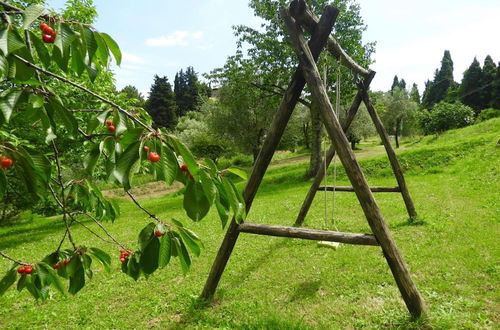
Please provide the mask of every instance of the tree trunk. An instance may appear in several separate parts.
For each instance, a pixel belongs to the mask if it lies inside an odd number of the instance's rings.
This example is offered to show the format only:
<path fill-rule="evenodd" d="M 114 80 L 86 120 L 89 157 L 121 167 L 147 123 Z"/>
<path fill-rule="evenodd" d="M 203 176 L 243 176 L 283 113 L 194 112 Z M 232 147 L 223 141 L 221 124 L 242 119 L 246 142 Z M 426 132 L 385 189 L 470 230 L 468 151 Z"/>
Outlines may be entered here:
<path fill-rule="evenodd" d="M 303 123 L 302 127 L 304 138 L 304 144 L 307 149 L 311 148 L 310 147 L 309 134 L 309 123 L 307 122 L 305 123 Z"/>
<path fill-rule="evenodd" d="M 356 140 L 355 139 L 351 139 L 350 144 L 351 142 L 351 149 L 354 150 L 355 150 L 356 146 L 355 148 L 356 142 Z"/>
<path fill-rule="evenodd" d="M 399 148 L 399 142 L 400 126 L 400 121 L 398 121 L 396 125 L 395 136 L 396 148 Z"/>
<path fill-rule="evenodd" d="M 321 153 L 322 124 L 319 114 L 317 102 L 313 99 L 311 103 L 311 109 L 310 107 L 311 117 L 311 132 L 312 134 L 310 143 L 311 147 L 310 165 L 306 174 L 307 178 L 311 178 L 315 176 L 319 169 L 322 160 Z"/>
<path fill-rule="evenodd" d="M 260 152 L 262 144 L 262 139 L 264 131 L 265 130 L 261 128 L 258 133 L 256 139 L 256 143 L 253 148 L 252 152 L 253 156 L 253 162 L 255 163 L 256 160 Z"/>

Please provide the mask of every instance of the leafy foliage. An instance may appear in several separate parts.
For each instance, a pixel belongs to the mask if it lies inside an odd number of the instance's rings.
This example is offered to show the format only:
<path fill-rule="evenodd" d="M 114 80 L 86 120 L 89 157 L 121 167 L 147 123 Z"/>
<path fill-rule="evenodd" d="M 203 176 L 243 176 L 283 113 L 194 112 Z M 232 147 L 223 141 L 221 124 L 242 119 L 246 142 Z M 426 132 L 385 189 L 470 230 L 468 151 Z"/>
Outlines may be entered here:
<path fill-rule="evenodd" d="M 474 111 L 469 107 L 460 103 L 454 103 L 440 102 L 434 106 L 431 110 L 425 110 L 422 112 L 420 120 L 421 126 L 425 134 L 435 134 L 443 132 L 450 129 L 464 127 L 470 125 L 474 122 Z"/>

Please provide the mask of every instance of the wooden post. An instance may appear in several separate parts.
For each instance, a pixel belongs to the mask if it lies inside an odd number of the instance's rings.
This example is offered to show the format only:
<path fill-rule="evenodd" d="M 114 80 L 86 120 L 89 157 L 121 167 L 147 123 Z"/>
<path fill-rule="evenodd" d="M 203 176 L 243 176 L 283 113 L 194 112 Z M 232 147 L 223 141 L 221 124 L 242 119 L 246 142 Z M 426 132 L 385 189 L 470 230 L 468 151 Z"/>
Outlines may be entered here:
<path fill-rule="evenodd" d="M 318 186 L 318 191 L 327 191 L 346 192 L 355 192 L 354 187 L 342 186 L 320 186 L 319 188 Z M 392 187 L 375 186 L 371 186 L 369 187 L 371 192 L 399 192 L 401 191 L 399 187 L 400 186 Z"/>
<path fill-rule="evenodd" d="M 243 193 L 247 214 L 249 211 L 256 193 L 277 146 L 282 136 L 287 124 L 305 85 L 305 81 L 300 65 L 295 72 L 289 85 L 283 96 L 281 103 L 277 112 L 274 117 L 261 151 L 255 163 L 250 177 Z M 226 233 L 210 272 L 201 295 L 202 299 L 209 300 L 214 294 L 226 265 L 239 235 L 238 225 L 233 218 Z M 316 61 L 328 38 L 332 30 L 335 21 L 339 13 L 338 9 L 331 6 L 326 6 L 320 21 L 311 37 L 309 44 L 312 54 L 313 60 Z"/>
<path fill-rule="evenodd" d="M 408 309 L 415 318 L 421 316 L 425 309 L 423 300 L 412 279 L 405 263 L 395 243 L 365 178 L 339 122 L 334 114 L 333 108 L 330 102 L 313 57 L 300 29 L 290 14 L 288 9 L 283 9 L 283 16 L 293 44 L 299 57 L 304 76 L 313 96 L 319 103 L 319 109 L 326 129 L 336 148 L 340 158 L 372 230 L 382 248 L 384 254 Z"/>
<path fill-rule="evenodd" d="M 362 98 L 367 108 L 369 114 L 373 122 L 385 148 L 394 174 L 401 191 L 402 196 L 410 219 L 415 219 L 417 215 L 414 204 L 411 197 L 402 171 L 394 150 L 391 145 L 389 137 L 377 112 L 370 100 L 367 89 L 364 89 Z"/>
<path fill-rule="evenodd" d="M 314 199 L 317 191 L 325 175 L 325 172 L 335 155 L 335 148 L 332 144 L 327 152 L 325 161 L 321 163 L 320 167 L 307 194 L 296 219 L 294 226 L 300 226 L 302 225 Z M 346 132 L 354 119 L 357 112 L 362 101 L 362 90 L 359 89 L 352 103 L 342 127 L 343 131 Z M 375 74 L 372 70 L 362 84 L 368 88 Z"/>

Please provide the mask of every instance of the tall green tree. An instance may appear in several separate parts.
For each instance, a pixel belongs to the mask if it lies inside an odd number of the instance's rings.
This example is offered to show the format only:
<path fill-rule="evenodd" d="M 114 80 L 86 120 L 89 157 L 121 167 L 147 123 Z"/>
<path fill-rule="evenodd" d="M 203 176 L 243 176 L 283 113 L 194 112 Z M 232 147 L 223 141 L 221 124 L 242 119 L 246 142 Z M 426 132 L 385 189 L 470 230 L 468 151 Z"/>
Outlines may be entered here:
<path fill-rule="evenodd" d="M 493 60 L 489 54 L 485 59 L 483 65 L 481 78 L 480 85 L 481 89 L 480 93 L 481 97 L 481 110 L 489 107 L 494 96 L 494 83 L 496 75 L 497 68 Z"/>
<path fill-rule="evenodd" d="M 435 72 L 434 79 L 430 84 L 426 84 L 426 89 L 424 93 L 422 101 L 422 105 L 426 108 L 431 108 L 434 104 L 438 103 L 446 98 L 448 94 L 450 88 L 454 85 L 453 72 L 453 63 L 450 52 L 447 50 L 445 50 L 443 57 L 441 61 L 441 68 Z"/>
<path fill-rule="evenodd" d="M 496 69 L 495 79 L 493 83 L 492 98 L 490 103 L 490 107 L 497 109 L 500 109 L 500 62 L 499 62 Z"/>
<path fill-rule="evenodd" d="M 481 100 L 480 83 L 482 79 L 482 70 L 479 63 L 475 57 L 470 66 L 464 73 L 463 77 L 459 91 L 459 96 L 460 100 L 463 104 L 471 107 L 478 114 L 481 108 L 482 104 Z"/>
<path fill-rule="evenodd" d="M 161 77 L 155 74 L 154 78 L 154 82 L 151 87 L 149 96 L 146 105 L 146 110 L 152 118 L 156 127 L 164 127 L 168 129 L 171 129 L 175 127 L 177 121 L 176 112 L 176 105 L 171 85 L 166 76 Z"/>
<path fill-rule="evenodd" d="M 421 101 L 419 92 L 418 87 L 416 83 L 413 83 L 412 88 L 410 92 L 410 99 L 414 102 L 418 104 L 420 104 Z"/>
<path fill-rule="evenodd" d="M 225 75 L 229 77 L 239 65 L 251 67 L 254 72 L 250 80 L 241 82 L 239 89 L 243 94 L 248 89 L 261 89 L 266 95 L 279 101 L 298 62 L 289 41 L 280 13 L 280 8 L 290 5 L 288 0 L 254 0 L 249 3 L 255 15 L 263 20 L 261 28 L 257 29 L 241 25 L 235 27 L 235 32 L 237 39 L 237 54 L 229 59 L 224 67 L 215 71 L 217 78 Z M 366 67 L 372 62 L 370 58 L 374 48 L 374 43 L 363 43 L 362 35 L 366 28 L 361 16 L 359 4 L 352 0 L 335 0 L 332 4 L 341 10 L 334 28 L 334 33 L 341 45 L 352 58 L 362 65 Z M 312 129 L 314 133 L 310 141 L 311 149 L 311 161 L 307 176 L 315 175 L 321 163 L 321 129 Z M 355 91 L 354 77 L 346 70 L 341 70 L 342 101 L 349 103 Z M 320 59 L 320 67 L 322 71 L 325 65 L 329 68 L 327 72 L 327 85 L 330 90 L 334 90 L 337 70 L 335 60 L 329 56 L 325 56 Z M 332 2 L 327 0 L 320 0 L 307 3 L 316 15 L 320 16 L 325 6 Z M 302 96 L 303 103 L 309 107 L 313 104 L 310 95 L 306 90 Z M 310 127 L 315 128 L 321 125 L 319 118 L 312 113 Z M 261 97 L 262 93 L 254 93 L 256 97 Z M 273 113 L 276 109 L 267 109 Z M 239 63 L 236 66 L 230 63 Z"/>
<path fill-rule="evenodd" d="M 131 85 L 126 85 L 120 92 L 120 93 L 124 93 L 128 99 L 129 99 L 133 102 L 134 106 L 140 107 L 144 106 L 145 101 L 144 97 L 135 86 Z"/>
<path fill-rule="evenodd" d="M 184 116 L 189 111 L 195 111 L 199 110 L 201 103 L 201 94 L 206 94 L 206 89 L 202 88 L 197 75 L 193 67 L 189 66 L 185 71 L 181 69 L 175 76 L 174 83 L 174 89 L 175 99 L 177 106 L 177 116 L 180 117 Z"/>

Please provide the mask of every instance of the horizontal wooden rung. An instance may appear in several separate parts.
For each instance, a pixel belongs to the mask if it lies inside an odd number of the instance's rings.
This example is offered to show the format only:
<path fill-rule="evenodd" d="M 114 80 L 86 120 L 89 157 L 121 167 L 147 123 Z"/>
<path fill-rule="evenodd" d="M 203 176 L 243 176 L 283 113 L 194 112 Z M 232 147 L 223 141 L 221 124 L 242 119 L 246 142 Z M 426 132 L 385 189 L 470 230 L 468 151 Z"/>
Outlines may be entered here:
<path fill-rule="evenodd" d="M 262 235 L 306 239 L 311 240 L 336 242 L 349 244 L 379 246 L 379 245 L 374 235 L 368 234 L 350 233 L 331 231 L 327 231 L 310 229 L 293 227 L 279 226 L 244 222 L 237 227 L 240 232 Z"/>
<path fill-rule="evenodd" d="M 349 192 L 354 192 L 354 188 L 350 186 L 335 186 L 337 187 L 331 186 L 321 186 L 316 190 L 321 191 L 330 191 Z M 401 191 L 399 187 L 398 186 L 394 187 L 387 187 L 375 186 L 373 187 L 369 187 L 372 192 L 399 192 Z"/>

